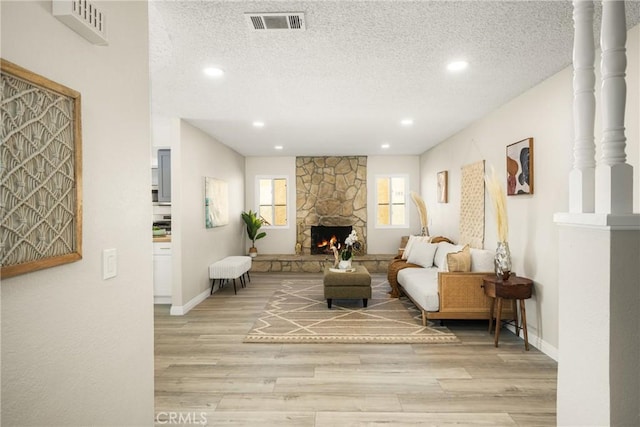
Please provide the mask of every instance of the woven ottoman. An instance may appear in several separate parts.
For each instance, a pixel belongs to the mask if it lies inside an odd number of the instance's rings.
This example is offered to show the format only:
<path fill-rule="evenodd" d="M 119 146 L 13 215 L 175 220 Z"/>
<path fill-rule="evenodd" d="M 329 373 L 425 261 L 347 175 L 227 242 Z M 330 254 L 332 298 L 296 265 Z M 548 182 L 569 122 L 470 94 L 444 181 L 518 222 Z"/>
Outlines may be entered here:
<path fill-rule="evenodd" d="M 331 309 L 333 299 L 363 299 L 363 307 L 367 307 L 367 303 L 372 294 L 371 285 L 371 277 L 365 266 L 355 266 L 355 271 L 345 272 L 333 272 L 327 267 L 324 272 L 324 297 L 327 301 L 328 308 Z"/>

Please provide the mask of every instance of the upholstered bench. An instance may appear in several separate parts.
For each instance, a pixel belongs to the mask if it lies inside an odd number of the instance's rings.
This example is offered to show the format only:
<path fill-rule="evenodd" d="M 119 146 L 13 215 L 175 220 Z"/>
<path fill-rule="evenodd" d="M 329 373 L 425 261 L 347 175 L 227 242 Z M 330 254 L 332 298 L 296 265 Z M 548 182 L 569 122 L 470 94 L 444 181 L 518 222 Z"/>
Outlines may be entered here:
<path fill-rule="evenodd" d="M 240 278 L 241 286 L 246 287 L 245 273 L 249 282 L 250 280 L 249 270 L 251 269 L 252 261 L 250 256 L 229 256 L 214 263 L 209 266 L 209 277 L 211 280 L 211 290 L 210 294 L 212 294 L 214 289 L 215 280 L 220 280 L 220 284 L 222 287 L 223 281 L 233 280 L 234 293 L 237 294 L 235 278 Z"/>
<path fill-rule="evenodd" d="M 367 307 L 367 301 L 372 296 L 371 283 L 371 276 L 365 267 L 359 265 L 355 267 L 355 271 L 345 272 L 336 272 L 332 271 L 327 267 L 324 272 L 324 297 L 327 301 L 328 308 L 331 309 L 333 299 L 363 299 L 363 307 Z"/>

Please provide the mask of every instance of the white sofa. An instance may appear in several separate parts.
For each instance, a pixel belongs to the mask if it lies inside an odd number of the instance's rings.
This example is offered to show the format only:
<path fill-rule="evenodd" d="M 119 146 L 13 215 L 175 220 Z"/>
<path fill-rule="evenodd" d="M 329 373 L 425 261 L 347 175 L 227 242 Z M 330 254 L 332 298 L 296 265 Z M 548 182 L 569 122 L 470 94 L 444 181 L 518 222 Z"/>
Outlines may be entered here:
<path fill-rule="evenodd" d="M 489 319 L 492 300 L 485 296 L 482 277 L 493 273 L 494 253 L 488 250 L 471 248 L 465 250 L 466 254 L 462 254 L 464 247 L 446 242 L 431 244 L 424 242 L 416 242 L 411 248 L 406 260 L 408 268 L 400 269 L 397 273 L 397 280 L 401 294 L 406 295 L 422 311 L 422 322 L 426 327 L 427 319 Z M 514 317 L 513 304 L 505 304 L 502 319 L 510 319 Z M 450 260 L 454 263 L 456 268 L 464 271 L 449 271 L 447 254 L 455 254 Z M 461 267 L 457 262 L 461 257 L 468 264 Z"/>

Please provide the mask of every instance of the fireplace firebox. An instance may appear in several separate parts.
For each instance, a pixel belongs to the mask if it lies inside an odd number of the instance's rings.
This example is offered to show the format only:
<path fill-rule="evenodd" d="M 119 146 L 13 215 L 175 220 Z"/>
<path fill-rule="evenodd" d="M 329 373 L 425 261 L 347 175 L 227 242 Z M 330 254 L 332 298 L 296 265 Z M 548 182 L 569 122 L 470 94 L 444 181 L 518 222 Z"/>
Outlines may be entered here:
<path fill-rule="evenodd" d="M 333 254 L 331 247 L 332 242 L 336 247 L 340 248 L 344 246 L 345 240 L 351 232 L 353 227 L 351 226 L 311 226 L 311 243 L 310 254 Z"/>

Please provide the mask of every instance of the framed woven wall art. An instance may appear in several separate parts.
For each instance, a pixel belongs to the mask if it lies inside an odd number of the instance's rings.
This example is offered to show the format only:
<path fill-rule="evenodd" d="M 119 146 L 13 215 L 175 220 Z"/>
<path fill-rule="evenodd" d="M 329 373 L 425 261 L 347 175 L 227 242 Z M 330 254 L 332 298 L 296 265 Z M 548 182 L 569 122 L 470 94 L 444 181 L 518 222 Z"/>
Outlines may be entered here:
<path fill-rule="evenodd" d="M 1 199 L 0 208 L 0 253 L 2 264 L 0 275 L 4 278 L 76 261 L 82 259 L 82 203 L 81 100 L 80 93 L 20 67 L 6 60 L 1 60 L 1 107 L 2 121 L 0 159 L 2 171 L 0 182 Z"/>

